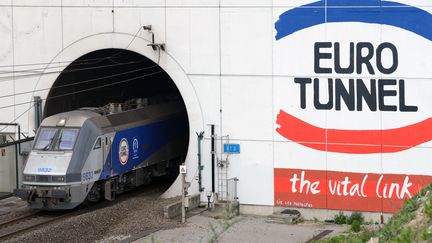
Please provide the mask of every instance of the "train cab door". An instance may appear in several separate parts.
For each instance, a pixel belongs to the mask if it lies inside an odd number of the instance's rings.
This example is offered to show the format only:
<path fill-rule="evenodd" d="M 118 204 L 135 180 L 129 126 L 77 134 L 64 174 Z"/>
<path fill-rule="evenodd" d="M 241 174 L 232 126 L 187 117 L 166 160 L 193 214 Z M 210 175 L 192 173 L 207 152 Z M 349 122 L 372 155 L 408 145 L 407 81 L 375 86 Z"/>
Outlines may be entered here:
<path fill-rule="evenodd" d="M 104 161 L 104 156 L 102 142 L 102 138 L 100 137 L 98 137 L 94 145 L 93 150 L 94 151 L 98 154 L 97 157 L 98 162 L 97 164 L 98 168 L 103 169 Z"/>
<path fill-rule="evenodd" d="M 112 151 L 110 154 L 110 152 L 112 148 L 112 140 L 113 138 L 109 136 L 105 136 L 104 138 L 103 136 L 103 154 L 106 161 L 105 160 L 104 170 L 109 171 L 110 175 L 112 175 Z M 115 199 L 115 187 L 113 183 L 112 184 L 112 180 L 109 175 L 108 178 L 110 178 L 106 180 L 104 186 L 104 195 L 105 199 L 111 201 Z"/>
<path fill-rule="evenodd" d="M 110 154 L 111 146 L 112 142 L 110 137 L 108 136 L 104 136 L 102 140 L 103 146 L 103 157 L 105 164 L 104 170 L 105 169 L 111 171 L 112 167 L 112 157 Z"/>

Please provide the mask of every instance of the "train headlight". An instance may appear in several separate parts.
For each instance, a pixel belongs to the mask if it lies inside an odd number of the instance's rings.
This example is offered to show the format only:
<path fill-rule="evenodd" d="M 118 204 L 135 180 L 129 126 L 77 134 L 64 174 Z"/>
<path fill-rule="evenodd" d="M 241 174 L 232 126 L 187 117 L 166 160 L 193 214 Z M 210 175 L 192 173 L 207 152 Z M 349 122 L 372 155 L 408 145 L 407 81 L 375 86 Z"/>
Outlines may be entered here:
<path fill-rule="evenodd" d="M 36 176 L 32 175 L 24 175 L 24 181 L 33 182 L 36 180 Z"/>
<path fill-rule="evenodd" d="M 59 126 L 64 127 L 66 122 L 66 118 L 62 118 L 58 121 L 57 126 Z"/>
<path fill-rule="evenodd" d="M 65 177 L 63 176 L 52 176 L 52 182 L 65 182 Z"/>

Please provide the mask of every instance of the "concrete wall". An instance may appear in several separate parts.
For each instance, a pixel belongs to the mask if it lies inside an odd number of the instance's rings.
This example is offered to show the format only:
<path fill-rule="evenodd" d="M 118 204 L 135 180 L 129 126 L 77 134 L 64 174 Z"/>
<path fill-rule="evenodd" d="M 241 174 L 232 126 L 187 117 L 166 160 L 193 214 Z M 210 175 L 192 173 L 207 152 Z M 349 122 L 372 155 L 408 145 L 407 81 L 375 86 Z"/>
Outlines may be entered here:
<path fill-rule="evenodd" d="M 242 204 L 292 206 L 304 207 L 382 211 L 382 202 L 387 202 L 387 211 L 391 211 L 401 203 L 401 199 L 384 200 L 373 193 L 381 174 L 392 175 L 384 181 L 390 186 L 392 182 L 401 186 L 408 175 L 411 194 L 430 181 L 430 129 L 425 130 L 427 138 L 411 147 L 404 143 L 394 144 L 386 142 L 379 135 L 377 141 L 367 141 L 371 147 L 404 147 L 396 152 L 378 151 L 360 154 L 353 153 L 354 149 L 345 152 L 329 150 L 328 131 L 340 130 L 351 131 L 382 131 L 416 124 L 431 118 L 430 83 L 432 64 L 429 58 L 432 51 L 430 40 L 409 30 L 384 23 L 368 23 L 357 21 L 330 23 L 323 11 L 329 8 L 321 1 L 312 6 L 297 8 L 315 1 L 269 0 L 160 0 L 144 1 L 122 0 L 52 0 L 48 1 L 2 0 L 0 4 L 0 37 L 3 41 L 0 47 L 0 66 L 9 73 L 0 74 L 2 95 L 15 94 L 51 87 L 58 74 L 22 76 L 19 72 L 34 68 L 48 68 L 61 72 L 60 62 L 66 65 L 83 54 L 103 48 L 128 48 L 157 62 L 158 54 L 147 47 L 149 35 L 146 31 L 138 31 L 141 26 L 152 24 L 157 42 L 166 43 L 166 52 L 162 52 L 160 64 L 175 81 L 185 100 L 191 124 L 190 145 L 187 159 L 188 171 L 187 179 L 193 182 L 190 191 L 197 192 L 196 132 L 205 131 L 203 143 L 203 182 L 206 191 L 211 189 L 210 124 L 216 124 L 217 135 L 229 135 L 231 142 L 240 144 L 242 153 L 230 156 L 229 177 L 239 177 L 238 195 Z M 351 111 L 343 102 L 341 109 L 319 110 L 314 105 L 312 83 L 306 87 L 307 107 L 301 108 L 301 89 L 294 79 L 300 77 L 321 78 L 319 96 L 323 104 L 329 96 L 325 85 L 328 78 L 344 78 L 343 84 L 348 87 L 350 78 L 405 79 L 405 104 L 418 106 L 417 112 L 355 110 Z M 379 72 L 369 74 L 365 65 L 359 74 L 316 73 L 314 69 L 314 42 L 340 42 L 343 66 L 349 65 L 349 43 L 368 42 L 376 46 L 384 42 L 390 42 L 397 47 L 399 64 L 397 70 L 390 74 Z M 17 118 L 24 132 L 33 135 L 34 112 L 29 104 L 35 95 L 46 97 L 47 91 L 0 97 L 0 122 L 9 122 Z M 370 209 L 350 205 L 357 197 L 332 194 L 326 184 L 333 182 L 342 182 L 347 175 L 353 184 L 360 183 L 367 174 L 371 178 L 366 201 L 380 206 Z M 302 133 L 297 134 L 295 129 L 288 129 L 288 134 L 280 132 L 281 123 L 278 119 L 282 110 L 325 133 L 317 140 L 310 138 L 302 140 Z M 322 24 L 301 27 L 288 25 L 278 29 L 274 26 L 288 10 L 309 9 L 314 11 L 304 14 L 294 12 L 292 23 L 306 23 L 311 16 L 322 16 Z M 299 179 L 303 171 L 310 183 L 319 181 L 320 192 L 316 194 L 293 190 L 291 179 L 296 175 Z M 419 6 L 416 16 L 429 16 L 432 9 L 429 1 L 414 1 L 404 0 L 398 2 Z M 349 13 L 362 12 L 361 4 L 373 4 L 368 9 L 382 10 L 380 1 L 359 1 L 356 6 L 344 6 Z M 399 105 L 400 93 L 399 86 L 387 87 L 399 94 L 385 97 L 386 104 Z M 383 53 L 384 67 L 391 66 L 391 54 L 388 49 Z M 278 32 L 300 27 L 282 38 L 276 38 Z M 323 58 L 321 66 L 333 67 L 333 59 Z M 402 11 L 407 6 L 399 6 L 402 14 L 409 14 Z M 136 32 L 138 37 L 128 46 Z M 431 21 L 424 21 L 425 30 Z M 334 143 L 349 144 L 345 140 Z M 11 77 L 10 71 L 15 71 L 15 77 Z M 322 52 L 333 52 L 324 48 Z M 372 64 L 376 66 L 375 55 Z M 292 122 L 289 127 L 297 127 Z"/>

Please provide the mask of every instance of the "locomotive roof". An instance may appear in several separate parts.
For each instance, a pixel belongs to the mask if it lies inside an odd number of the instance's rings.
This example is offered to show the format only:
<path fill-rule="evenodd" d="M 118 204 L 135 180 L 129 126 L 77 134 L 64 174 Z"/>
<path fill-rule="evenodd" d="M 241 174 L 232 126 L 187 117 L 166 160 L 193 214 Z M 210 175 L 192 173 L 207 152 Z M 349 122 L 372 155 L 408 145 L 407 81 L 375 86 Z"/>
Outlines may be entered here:
<path fill-rule="evenodd" d="M 135 126 L 139 124 L 145 124 L 165 117 L 166 118 L 181 113 L 181 105 L 173 102 L 155 105 L 150 105 L 143 108 L 137 109 L 109 115 L 102 115 L 99 113 L 90 109 L 81 110 L 77 110 L 61 113 L 45 118 L 42 123 L 41 126 L 55 127 L 61 119 L 66 119 L 65 127 L 81 127 L 88 120 L 102 131 L 106 132 L 110 132 L 115 130 L 119 130 Z"/>
<path fill-rule="evenodd" d="M 91 118 L 97 117 L 102 115 L 95 112 L 87 110 L 75 110 L 73 111 L 65 112 L 57 114 L 54 115 L 46 118 L 42 121 L 41 126 L 53 127 L 57 126 L 58 122 L 62 119 L 66 119 L 65 127 L 81 127 L 85 121 Z"/>

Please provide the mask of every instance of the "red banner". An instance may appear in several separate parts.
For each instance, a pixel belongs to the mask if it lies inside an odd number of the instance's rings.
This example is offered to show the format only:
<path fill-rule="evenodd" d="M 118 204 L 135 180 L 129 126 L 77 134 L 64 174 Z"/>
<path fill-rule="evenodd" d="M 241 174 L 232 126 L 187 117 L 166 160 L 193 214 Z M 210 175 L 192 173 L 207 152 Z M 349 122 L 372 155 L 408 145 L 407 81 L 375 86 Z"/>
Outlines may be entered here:
<path fill-rule="evenodd" d="M 416 175 L 384 174 L 362 173 L 356 173 L 329 171 L 274 168 L 274 176 L 275 206 L 330 209 L 341 210 L 378 212 L 392 213 L 397 212 L 401 207 L 404 199 L 408 199 L 415 195 L 421 188 L 429 184 L 432 180 L 432 176 Z"/>

